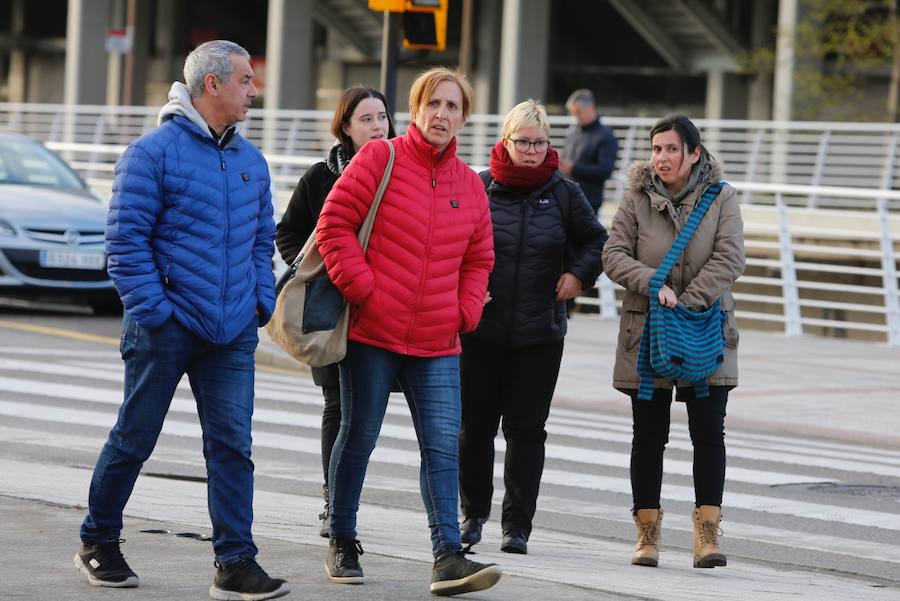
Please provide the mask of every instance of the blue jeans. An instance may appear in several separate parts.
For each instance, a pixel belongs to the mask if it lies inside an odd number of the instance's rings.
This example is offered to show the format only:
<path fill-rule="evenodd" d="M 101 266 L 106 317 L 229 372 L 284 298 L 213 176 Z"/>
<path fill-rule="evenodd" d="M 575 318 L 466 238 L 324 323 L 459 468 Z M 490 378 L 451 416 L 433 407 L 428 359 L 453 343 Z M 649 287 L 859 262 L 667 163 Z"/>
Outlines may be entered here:
<path fill-rule="evenodd" d="M 393 381 L 398 380 L 409 405 L 421 452 L 420 487 L 430 528 L 434 555 L 461 548 L 458 518 L 458 440 L 461 417 L 459 359 L 457 355 L 427 358 L 404 355 L 350 340 L 347 354 L 340 367 L 342 418 L 340 430 L 332 454 L 329 470 L 329 483 L 332 536 L 340 538 L 356 538 L 356 517 L 368 462 L 379 435 Z"/>
<path fill-rule="evenodd" d="M 203 451 L 207 469 L 208 507 L 213 528 L 212 539 L 216 559 L 226 565 L 257 553 L 251 534 L 254 466 L 251 460 L 251 424 L 254 390 L 254 354 L 258 341 L 256 315 L 232 342 L 221 346 L 208 343 L 183 327 L 173 318 L 152 331 L 142 327 L 127 312 L 124 316 L 120 350 L 125 364 L 124 401 L 94 470 L 89 493 L 89 512 L 81 526 L 81 539 L 86 543 L 95 543 L 118 538 L 122 528 L 122 514 L 143 464 L 149 457 L 157 441 L 177 385 L 186 372 L 196 400 L 199 418 L 203 433 Z"/>

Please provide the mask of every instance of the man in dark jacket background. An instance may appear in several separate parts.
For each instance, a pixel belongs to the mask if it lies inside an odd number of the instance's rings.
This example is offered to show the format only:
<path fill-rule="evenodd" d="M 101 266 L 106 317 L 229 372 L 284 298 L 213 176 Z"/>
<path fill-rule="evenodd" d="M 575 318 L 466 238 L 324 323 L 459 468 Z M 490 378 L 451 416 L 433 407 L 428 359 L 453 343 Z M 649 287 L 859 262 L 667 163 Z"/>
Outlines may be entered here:
<path fill-rule="evenodd" d="M 567 110 L 577 121 L 569 130 L 559 168 L 567 176 L 578 182 L 591 206 L 598 214 L 603 202 L 605 181 L 609 179 L 614 169 L 618 150 L 618 142 L 612 130 L 601 124 L 593 93 L 586 89 L 579 89 L 572 93 L 566 103 Z"/>
<path fill-rule="evenodd" d="M 117 163 L 106 233 L 108 269 L 125 308 L 120 349 L 125 365 L 123 405 L 94 470 L 89 493 L 89 511 L 81 527 L 82 546 L 73 561 L 92 585 L 119 588 L 138 587 L 138 578 L 125 561 L 119 547 L 123 512 L 142 466 L 152 453 L 177 386 L 185 373 L 189 376 L 203 433 L 203 451 L 207 466 L 208 503 L 217 570 L 209 595 L 215 599 L 269 599 L 290 592 L 284 580 L 270 578 L 255 560 L 257 549 L 251 537 L 254 466 L 250 458 L 257 328 L 267 322 L 274 308 L 274 278 L 271 266 L 275 228 L 267 164 L 261 152 L 238 132 L 237 124 L 244 120 L 256 92 L 248 52 L 233 42 L 219 40 L 203 43 L 188 55 L 184 68 L 185 83 L 174 82 L 157 128 L 130 144 Z"/>

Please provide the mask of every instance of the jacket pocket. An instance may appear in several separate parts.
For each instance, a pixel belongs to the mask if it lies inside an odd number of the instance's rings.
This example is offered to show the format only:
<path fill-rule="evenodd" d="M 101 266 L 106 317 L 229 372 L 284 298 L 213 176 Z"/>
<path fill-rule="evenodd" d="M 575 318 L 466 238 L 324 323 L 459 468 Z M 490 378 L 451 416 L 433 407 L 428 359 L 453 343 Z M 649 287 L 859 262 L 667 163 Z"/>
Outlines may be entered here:
<path fill-rule="evenodd" d="M 643 295 L 626 293 L 623 303 L 618 345 L 628 353 L 635 352 L 639 346 L 647 312 L 649 308 L 649 299 Z"/>
<path fill-rule="evenodd" d="M 735 314 L 736 304 L 732 294 L 726 291 L 721 297 L 720 306 L 726 317 L 724 331 L 726 347 L 731 348 L 737 348 L 739 341 L 739 332 L 737 327 Z"/>

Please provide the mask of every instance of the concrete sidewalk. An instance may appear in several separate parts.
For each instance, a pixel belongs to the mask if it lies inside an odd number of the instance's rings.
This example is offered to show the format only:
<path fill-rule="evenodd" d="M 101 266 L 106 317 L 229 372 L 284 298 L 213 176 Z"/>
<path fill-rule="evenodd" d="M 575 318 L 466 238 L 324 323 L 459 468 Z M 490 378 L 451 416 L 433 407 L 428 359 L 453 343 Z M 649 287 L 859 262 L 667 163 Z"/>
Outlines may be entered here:
<path fill-rule="evenodd" d="M 0 542 L 5 550 L 4 575 L 0 581 L 0 595 L 4 600 L 41 601 L 110 601 L 180 601 L 209 599 L 208 590 L 215 573 L 210 543 L 195 536 L 209 536 L 209 527 L 128 517 L 122 547 L 127 560 L 140 578 L 139 588 L 118 590 L 90 586 L 71 563 L 77 548 L 77 531 L 85 513 L 81 507 L 63 506 L 0 496 L 0 510 L 7 524 L 0 532 Z M 426 562 L 370 553 L 363 557 L 367 578 L 364 587 L 332 584 L 326 577 L 324 568 L 325 538 L 318 545 L 302 544 L 280 538 L 254 536 L 260 550 L 259 563 L 273 576 L 287 579 L 293 592 L 285 599 L 298 600 L 333 599 L 387 601 L 436 599 L 428 591 L 432 566 Z M 506 575 L 493 590 L 463 598 L 489 600 L 516 599 L 520 601 L 543 601 L 551 599 L 612 601 L 623 597 L 554 583 Z"/>
<path fill-rule="evenodd" d="M 123 550 L 130 564 L 141 578 L 141 587 L 133 590 L 110 590 L 90 586 L 72 565 L 88 471 L 65 466 L 50 466 L 0 459 L 0 472 L 6 477 L 0 484 L 0 508 L 7 524 L 0 532 L 0 543 L 7 550 L 0 593 L 4 599 L 95 601 L 153 599 L 180 601 L 206 599 L 213 572 L 210 543 L 196 538 L 209 535 L 205 483 L 146 476 L 139 478 L 126 512 Z M 700 589 L 705 597 L 728 601 L 781 601 L 785 599 L 844 601 L 892 601 L 897 599 L 897 584 L 747 560 L 733 561 L 726 569 L 694 570 L 689 550 L 666 550 L 666 564 L 654 571 L 627 565 L 629 544 L 586 533 L 581 535 L 541 529 L 533 534 L 534 552 L 516 557 L 485 547 L 474 559 L 499 563 L 505 573 L 497 587 L 461 597 L 486 601 L 609 601 L 615 599 L 692 600 Z M 273 576 L 286 578 L 292 585 L 291 599 L 361 599 L 379 601 L 407 601 L 435 599 L 427 592 L 432 558 L 422 511 L 363 503 L 359 519 L 368 525 L 363 561 L 367 581 L 363 587 L 331 584 L 324 572 L 325 540 L 318 536 L 318 526 L 299 517 L 312 515 L 320 500 L 300 495 L 259 490 L 255 499 L 254 537 L 260 549 L 259 561 Z M 499 537 L 498 525 L 489 522 L 484 533 L 495 540 Z"/>
<path fill-rule="evenodd" d="M 900 442 L 900 349 L 877 344 L 810 337 L 794 337 L 744 330 L 739 345 L 740 385 L 729 396 L 727 426 L 799 434 L 899 448 Z M 603 320 L 595 316 L 577 314 L 570 321 L 561 370 L 553 406 L 597 410 L 631 416 L 628 398 L 612 388 L 612 372 L 619 322 Z M 308 368 L 296 362 L 271 340 L 261 328 L 257 364 L 291 370 L 295 373 L 308 372 Z M 672 418 L 687 420 L 682 404 L 675 403 Z"/>

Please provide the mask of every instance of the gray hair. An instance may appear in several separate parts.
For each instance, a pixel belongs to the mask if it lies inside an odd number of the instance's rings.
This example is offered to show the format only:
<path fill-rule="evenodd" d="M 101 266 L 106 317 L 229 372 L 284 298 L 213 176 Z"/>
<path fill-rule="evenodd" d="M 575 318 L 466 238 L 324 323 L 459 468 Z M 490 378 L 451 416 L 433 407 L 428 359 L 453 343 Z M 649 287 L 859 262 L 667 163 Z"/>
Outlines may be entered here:
<path fill-rule="evenodd" d="M 573 104 L 577 103 L 585 105 L 595 105 L 595 99 L 591 90 L 587 89 L 578 89 L 571 93 L 566 102 L 566 107 L 570 108 Z"/>
<path fill-rule="evenodd" d="M 197 98 L 203 95 L 204 89 L 204 80 L 207 74 L 212 74 L 223 82 L 227 81 L 234 69 L 230 56 L 236 54 L 248 60 L 250 59 L 249 53 L 241 46 L 233 42 L 225 40 L 214 40 L 200 44 L 186 58 L 183 71 L 186 86 L 188 87 L 191 98 Z"/>

